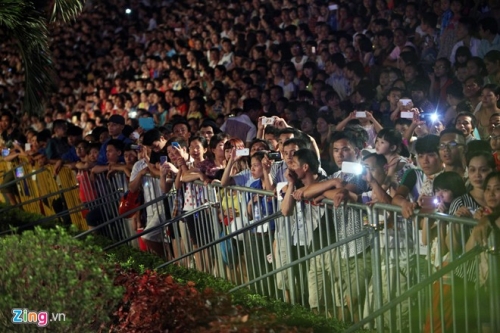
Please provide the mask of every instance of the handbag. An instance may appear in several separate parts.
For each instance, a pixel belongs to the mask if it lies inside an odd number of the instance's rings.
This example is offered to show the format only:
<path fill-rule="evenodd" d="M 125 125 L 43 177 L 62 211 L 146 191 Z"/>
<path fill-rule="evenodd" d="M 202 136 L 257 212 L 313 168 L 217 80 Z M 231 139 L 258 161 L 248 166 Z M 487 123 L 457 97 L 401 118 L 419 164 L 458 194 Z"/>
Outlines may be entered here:
<path fill-rule="evenodd" d="M 128 212 L 140 206 L 141 205 L 142 197 L 142 191 L 130 192 L 132 191 L 127 191 L 122 197 L 120 200 L 119 209 L 119 215 L 123 215 L 127 218 L 131 218 L 135 213 L 135 212 L 128 215 L 125 215 Z"/>

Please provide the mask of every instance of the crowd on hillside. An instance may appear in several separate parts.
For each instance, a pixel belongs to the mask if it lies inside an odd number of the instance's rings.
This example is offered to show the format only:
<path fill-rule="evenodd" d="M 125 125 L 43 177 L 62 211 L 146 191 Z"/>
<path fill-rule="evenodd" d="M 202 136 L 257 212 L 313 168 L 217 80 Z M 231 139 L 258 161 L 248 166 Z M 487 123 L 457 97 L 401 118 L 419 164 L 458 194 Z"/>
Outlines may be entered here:
<path fill-rule="evenodd" d="M 416 208 L 481 220 L 477 227 L 423 231 L 421 241 L 431 248 L 439 235 L 446 247 L 433 251 L 432 266 L 440 267 L 447 252 L 464 253 L 500 226 L 497 219 L 500 208 L 500 5 L 494 0 L 435 0 L 409 1 L 389 0 L 327 1 L 316 0 L 112 1 L 88 1 L 81 16 L 72 24 L 51 26 L 51 49 L 58 75 L 57 90 L 47 102 L 41 115 L 31 115 L 23 110 L 23 65 L 13 41 L 3 40 L 0 47 L 0 142 L 4 159 L 11 162 L 22 156 L 37 166 L 52 164 L 56 174 L 63 165 L 93 175 L 123 172 L 128 176 L 130 191 L 138 191 L 145 173 L 159 177 L 163 192 L 178 188 L 176 204 L 170 215 L 174 217 L 199 205 L 189 183 L 197 180 L 275 191 L 278 183 L 286 183 L 280 208 L 284 216 L 291 216 L 296 229 L 294 246 L 308 248 L 325 211 L 318 209 L 306 213 L 300 210 L 303 199 L 330 198 L 337 205 L 346 201 L 366 203 L 383 202 L 401 206 L 403 218 L 412 217 Z M 355 215 L 336 220 L 336 240 L 351 236 L 363 229 L 363 217 Z M 150 249 L 162 256 L 163 236 L 159 231 L 144 236 Z M 367 251 L 360 242 L 354 242 L 342 256 L 355 259 Z M 92 228 L 105 221 L 102 210 L 89 211 L 85 219 Z M 345 264 L 344 270 L 370 279 L 370 268 Z M 1 188 L 11 205 L 19 202 L 16 186 Z M 160 223 L 154 211 L 149 211 L 144 222 L 146 230 Z M 366 290 L 353 290 L 349 304 L 353 309 Z M 359 175 L 347 170 L 348 162 L 361 164 L 366 171 Z M 476 278 L 461 270 L 455 277 L 474 284 Z M 313 223 L 305 225 L 301 214 L 314 214 Z M 318 308 L 318 296 L 309 298 L 309 307 Z M 272 227 L 267 231 L 276 239 L 284 236 Z M 267 245 L 279 262 L 280 249 Z M 15 174 L 6 172 L 3 183 L 14 180 Z M 248 219 L 256 218 L 251 210 L 240 214 Z M 193 233 L 189 237 L 194 244 L 200 241 Z M 221 223 L 235 217 L 221 215 Z M 190 232 L 197 228 L 187 221 Z M 430 229 L 422 223 L 422 231 Z"/>

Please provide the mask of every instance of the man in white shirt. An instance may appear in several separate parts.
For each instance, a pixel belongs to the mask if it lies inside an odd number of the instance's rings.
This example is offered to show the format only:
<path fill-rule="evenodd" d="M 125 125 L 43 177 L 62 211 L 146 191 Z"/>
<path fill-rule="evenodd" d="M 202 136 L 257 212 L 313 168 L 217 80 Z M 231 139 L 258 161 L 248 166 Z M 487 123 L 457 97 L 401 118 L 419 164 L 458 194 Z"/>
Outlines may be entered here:
<path fill-rule="evenodd" d="M 478 56 L 482 58 L 491 50 L 500 50 L 500 36 L 497 31 L 499 30 L 497 21 L 492 17 L 488 17 L 483 19 L 479 23 L 479 31 L 481 38 L 481 43 L 478 50 Z"/>
<path fill-rule="evenodd" d="M 455 44 L 452 50 L 450 58 L 451 63 L 454 64 L 455 62 L 455 57 L 457 49 L 462 46 L 466 46 L 470 51 L 473 56 L 477 56 L 481 42 L 480 40 L 471 36 L 470 32 L 474 29 L 475 25 L 475 21 L 467 17 L 462 17 L 459 21 L 456 32 L 457 37 L 459 41 Z"/>
<path fill-rule="evenodd" d="M 222 55 L 218 63 L 218 65 L 224 65 L 228 71 L 234 68 L 234 55 L 232 49 L 232 45 L 231 40 L 227 38 L 223 38 L 222 41 Z"/>

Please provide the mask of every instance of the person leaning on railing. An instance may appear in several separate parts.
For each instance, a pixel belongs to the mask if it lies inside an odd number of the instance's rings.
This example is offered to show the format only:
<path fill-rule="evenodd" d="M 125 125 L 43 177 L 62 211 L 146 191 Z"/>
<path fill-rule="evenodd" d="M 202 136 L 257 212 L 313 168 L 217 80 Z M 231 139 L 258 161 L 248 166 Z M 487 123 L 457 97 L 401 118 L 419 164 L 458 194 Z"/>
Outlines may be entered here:
<path fill-rule="evenodd" d="M 100 148 L 100 143 L 91 143 L 81 140 L 76 146 L 76 150 L 79 160 L 75 164 L 77 185 L 79 186 L 79 196 L 82 203 L 87 203 L 96 200 L 97 196 L 96 190 L 94 184 L 91 180 L 89 170 L 93 168 L 96 164 Z M 88 213 L 87 206 L 82 212 L 84 219 Z"/>
<path fill-rule="evenodd" d="M 110 173 L 110 169 L 113 165 L 120 164 L 119 160 L 123 153 L 123 142 L 116 139 L 112 139 L 107 142 L 106 149 L 106 155 L 108 164 L 103 166 L 99 165 L 94 166 L 91 170 L 91 179 L 95 179 L 97 175 L 101 175 L 101 180 L 106 179 L 108 174 Z M 90 230 L 105 222 L 106 218 L 106 214 L 111 213 L 105 211 L 105 206 L 101 206 L 92 210 L 86 215 L 86 220 Z M 104 184 L 102 190 L 106 191 L 107 189 L 111 189 L 113 192 L 117 190 L 106 186 L 112 184 Z M 112 197 L 106 200 L 114 200 Z M 116 207 L 118 207 L 118 200 L 116 203 Z M 108 193 L 99 193 L 103 195 Z"/>
<path fill-rule="evenodd" d="M 319 173 L 319 162 L 317 156 L 309 149 L 302 148 L 294 151 L 292 161 L 285 173 L 288 183 L 282 190 L 285 194 L 281 206 L 282 215 L 291 217 L 292 245 L 298 248 L 305 247 L 304 253 L 310 253 L 335 242 L 335 236 L 327 234 L 325 226 L 325 209 L 319 206 L 317 202 L 305 202 L 302 197 L 298 198 L 295 195 L 297 189 L 319 183 L 324 179 Z M 332 291 L 323 292 L 323 287 L 330 285 L 323 280 L 325 270 L 333 280 L 333 270 L 335 258 L 335 251 L 329 251 L 323 255 L 310 259 L 309 268 L 306 279 L 309 298 L 309 305 L 314 312 L 319 313 L 321 304 L 332 305 L 332 299 L 322 300 L 324 294 L 330 295 Z M 278 244 L 279 257 L 281 261 L 281 266 L 299 258 L 291 258 L 287 260 L 287 242 L 283 238 Z M 290 285 L 295 285 L 295 281 L 289 281 Z M 300 270 L 306 268 L 301 264 Z M 291 251 L 293 255 L 297 251 Z M 304 290 L 298 291 L 303 294 Z"/>
<path fill-rule="evenodd" d="M 224 146 L 226 161 L 226 167 L 222 170 L 221 182 L 221 186 L 224 187 L 232 185 L 242 186 L 246 186 L 248 181 L 251 179 L 251 173 L 248 164 L 248 158 L 243 156 L 238 156 L 232 151 L 245 149 L 245 144 L 240 138 L 232 138 L 226 142 Z M 235 190 L 230 197 L 230 192 L 224 189 L 220 194 L 224 199 L 221 203 L 221 221 L 228 225 L 236 218 L 241 216 L 240 211 L 240 196 Z"/>
<path fill-rule="evenodd" d="M 374 249 L 380 256 L 382 291 L 381 298 L 383 305 L 408 289 L 407 279 L 408 267 L 404 264 L 408 250 L 413 251 L 411 243 L 405 242 L 406 227 L 401 219 L 395 219 L 384 214 L 373 215 L 373 224 L 378 224 L 382 229 L 379 234 L 380 244 L 380 249 Z M 389 204 L 392 199 L 391 195 L 393 177 L 388 172 L 386 156 L 373 153 L 363 157 L 363 178 L 368 182 L 369 190 L 359 195 L 350 192 L 348 199 L 368 205 L 379 203 Z M 394 313 L 386 312 L 383 317 L 383 326 L 391 329 L 391 321 L 397 325 L 397 329 L 401 331 L 408 328 L 409 323 L 407 316 L 410 301 L 405 299 Z M 369 283 L 364 309 L 364 315 L 368 316 L 374 309 L 374 279 L 372 278 Z M 340 202 L 338 197 L 333 197 L 334 201 Z"/>
<path fill-rule="evenodd" d="M 204 171 L 205 158 L 208 148 L 207 140 L 201 136 L 195 136 L 190 139 L 189 144 L 189 153 L 193 163 L 188 166 L 181 165 L 180 170 L 180 179 L 183 184 L 184 192 L 184 202 L 182 212 L 187 213 L 202 204 L 200 199 L 203 194 L 198 187 L 193 184 L 193 181 L 198 180 L 210 182 Z M 188 229 L 193 250 L 208 243 L 214 239 L 213 231 L 207 219 L 195 219 L 195 215 L 187 215 L 184 221 Z M 210 272 L 210 259 L 208 251 L 205 250 L 200 253 L 195 253 L 195 261 L 198 270 Z M 221 142 L 216 145 L 218 150 L 221 143 Z M 217 138 L 211 143 L 215 145 Z M 216 157 L 217 154 L 213 149 L 212 151 Z M 202 262 L 201 253 L 204 257 Z"/>
<path fill-rule="evenodd" d="M 146 146 L 142 146 L 137 155 L 139 159 L 134 163 L 130 175 L 130 180 L 128 187 L 130 192 L 135 193 L 142 190 L 144 197 L 144 202 L 148 202 L 155 199 L 155 198 L 151 196 L 151 192 L 142 189 L 143 183 L 143 177 L 152 173 L 152 170 L 155 169 L 155 165 L 150 163 L 150 157 L 151 149 Z M 150 251 L 161 257 L 164 257 L 163 234 L 161 229 L 156 230 L 156 231 L 145 234 L 142 238 Z M 145 231 L 160 224 L 160 217 L 157 210 L 152 206 L 148 206 L 146 209 L 146 224 Z M 140 226 L 136 222 L 135 229 L 137 230 Z"/>
<path fill-rule="evenodd" d="M 474 214 L 474 218 L 478 220 L 478 224 L 472 229 L 464 247 L 463 252 L 469 252 L 477 246 L 485 247 L 489 247 L 489 238 L 492 237 L 492 242 L 497 246 L 492 248 L 497 251 L 500 243 L 500 171 L 492 171 L 486 178 L 484 182 L 484 192 L 485 206 L 479 208 Z M 495 315 L 489 312 L 489 307 L 481 308 L 479 313 L 475 312 L 476 307 L 475 303 L 478 298 L 485 300 L 483 304 L 491 304 L 489 297 L 498 297 L 498 295 L 493 295 L 489 289 L 488 279 L 491 276 L 488 255 L 484 252 L 479 257 L 479 270 L 476 264 L 476 260 L 460 266 L 456 273 L 459 279 L 454 285 L 462 285 L 458 288 L 463 288 L 462 278 L 466 280 L 468 284 L 467 289 L 468 295 L 463 289 L 463 297 L 457 299 L 458 303 L 456 307 L 464 306 L 462 299 L 465 299 L 465 305 L 469 311 L 469 324 L 473 325 L 479 320 L 482 324 L 491 322 L 491 317 Z M 498 255 L 493 257 L 496 262 L 496 268 L 500 263 Z M 474 286 L 479 285 L 479 289 Z"/>
<path fill-rule="evenodd" d="M 424 328 L 424 332 L 438 332 L 450 330 L 453 324 L 451 301 L 453 293 L 455 297 L 462 297 L 461 293 L 454 293 L 451 288 L 451 280 L 448 275 L 443 281 L 436 281 L 433 285 L 433 296 L 432 307 L 428 309 Z M 428 224 L 423 226 L 422 231 L 422 245 L 430 245 L 430 256 L 426 257 L 434 271 L 447 265 L 449 260 L 449 250 L 446 244 L 446 232 L 447 224 L 443 221 L 427 220 Z M 454 199 L 463 196 L 466 192 L 465 184 L 462 177 L 457 173 L 453 171 L 445 171 L 436 177 L 433 183 L 436 205 L 436 212 L 447 214 Z M 457 316 L 460 320 L 466 317 L 466 312 Z M 444 312 L 444 319 L 441 315 L 441 304 L 443 304 Z M 458 306 L 455 310 L 457 314 L 462 311 Z M 444 322 L 444 327 L 440 327 L 442 322 Z"/>
<path fill-rule="evenodd" d="M 361 315 L 357 309 L 359 304 L 363 304 L 365 293 L 365 280 L 369 280 L 371 276 L 371 253 L 368 248 L 369 244 L 366 240 L 359 239 L 339 248 L 341 263 L 341 272 L 335 272 L 338 279 L 336 294 L 339 308 L 338 318 L 346 318 L 348 309 L 352 315 L 352 321 L 358 321 Z M 368 191 L 368 186 L 365 180 L 359 175 L 343 172 L 341 170 L 328 177 L 326 181 L 307 187 L 301 194 L 305 197 L 323 197 L 326 191 L 334 189 L 327 194 L 331 197 L 339 195 L 343 196 L 350 193 L 359 194 Z M 348 131 L 334 133 L 331 138 L 333 157 L 335 164 L 340 167 L 345 162 L 359 162 L 363 145 L 360 139 L 353 133 Z M 335 209 L 335 230 L 338 241 L 361 232 L 364 226 L 363 218 L 360 212 L 354 209 L 344 209 L 340 207 Z M 360 279 L 350 284 L 348 282 L 352 276 L 356 276 Z M 344 294 L 344 299 L 340 299 L 340 293 Z"/>
<path fill-rule="evenodd" d="M 272 244 L 274 239 L 275 223 L 273 220 L 252 229 L 248 237 L 245 238 L 246 244 L 244 253 L 246 261 L 248 265 L 248 280 L 253 280 L 261 275 L 272 271 L 272 265 L 267 261 L 267 256 L 272 254 Z M 242 216 L 241 219 L 248 219 L 241 224 L 252 223 L 257 223 L 262 219 L 273 213 L 273 197 L 268 197 L 257 194 L 253 195 L 246 193 L 242 198 L 246 204 L 246 217 Z M 265 187 L 265 173 L 262 161 L 268 152 L 262 151 L 258 151 L 251 156 L 250 163 L 250 168 L 251 178 L 246 182 L 245 187 L 263 190 L 272 190 Z M 275 297 L 274 281 L 269 278 L 263 284 L 259 283 L 251 287 L 261 293 L 271 297 Z M 232 148 L 231 159 L 236 159 L 236 149 Z"/>
<path fill-rule="evenodd" d="M 189 168 L 194 162 L 188 152 L 188 143 L 181 137 L 175 137 L 168 140 L 166 144 L 168 148 L 168 155 L 173 165 L 178 171 L 174 180 L 176 195 L 171 213 L 172 218 L 181 215 L 184 205 L 186 195 L 190 196 L 181 180 L 182 170 L 189 170 Z M 187 249 L 187 242 L 181 239 L 186 237 L 184 230 L 177 222 L 169 229 L 169 235 L 172 240 L 172 244 L 174 255 L 176 258 L 186 253 Z M 166 190 L 170 187 L 166 181 L 164 184 L 163 176 L 160 185 L 162 190 Z M 169 165 L 168 169 L 172 172 L 176 171 Z"/>
<path fill-rule="evenodd" d="M 78 153 L 76 149 L 77 144 L 82 140 L 82 135 L 83 131 L 80 127 L 72 126 L 67 129 L 66 134 L 67 149 L 60 157 L 60 159 L 56 159 L 54 167 L 54 175 L 57 175 L 63 166 L 66 166 L 74 170 L 76 164 L 79 160 Z M 51 140 L 49 143 L 53 141 Z"/>
<path fill-rule="evenodd" d="M 417 155 L 417 161 L 420 168 L 407 171 L 397 189 L 392 201 L 393 205 L 400 206 L 403 218 L 408 219 L 414 215 L 416 209 L 420 208 L 423 213 L 433 212 L 435 208 L 433 201 L 433 182 L 436 177 L 443 172 L 443 164 L 439 155 L 439 137 L 434 135 L 429 134 L 416 140 L 415 147 Z M 426 218 L 421 221 L 415 221 L 419 225 L 413 227 L 414 230 L 419 230 L 418 236 L 417 257 L 420 263 L 418 267 L 420 268 L 418 281 L 428 276 L 429 272 L 429 264 L 426 258 L 428 251 L 428 246 L 421 244 L 422 236 L 422 229 L 425 225 Z M 407 235 L 407 237 L 412 237 L 412 235 Z"/>

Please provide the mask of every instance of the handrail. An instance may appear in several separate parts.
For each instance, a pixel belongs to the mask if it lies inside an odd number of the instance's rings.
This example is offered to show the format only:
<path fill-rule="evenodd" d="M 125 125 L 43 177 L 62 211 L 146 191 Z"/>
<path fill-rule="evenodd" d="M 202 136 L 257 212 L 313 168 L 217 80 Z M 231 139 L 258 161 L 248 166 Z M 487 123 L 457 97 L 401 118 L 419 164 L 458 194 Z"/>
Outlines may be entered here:
<path fill-rule="evenodd" d="M 62 189 L 45 195 L 28 200 L 12 206 L 7 206 L 4 208 L 0 210 L 0 214 L 1 213 L 10 209 L 22 207 L 22 206 L 42 200 L 50 197 L 68 192 L 78 188 L 80 187 L 76 186 L 77 185 L 71 187 Z"/>
<path fill-rule="evenodd" d="M 460 256 L 456 259 L 450 262 L 448 265 L 444 266 L 437 271 L 413 286 L 403 293 L 396 297 L 355 324 L 349 327 L 345 332 L 346 333 L 354 332 L 384 313 L 393 307 L 398 305 L 411 296 L 421 290 L 430 285 L 446 274 L 451 272 L 459 266 L 472 259 L 484 251 L 483 247 L 476 246 L 476 247 Z"/>
<path fill-rule="evenodd" d="M 46 170 L 46 168 L 44 167 L 33 171 L 33 172 L 23 176 L 24 177 L 15 177 L 15 179 L 6 183 L 4 183 L 0 185 L 0 189 L 2 189 L 14 184 L 16 184 L 19 182 L 20 182 Z M 19 165 L 22 166 L 24 165 Z"/>
<path fill-rule="evenodd" d="M 153 204 L 157 203 L 164 200 L 167 196 L 167 194 L 164 194 L 148 202 L 141 205 L 113 218 L 112 219 L 101 224 L 97 226 L 90 230 L 85 231 L 75 236 L 74 238 L 79 238 L 96 231 L 110 224 L 134 213 Z"/>
<path fill-rule="evenodd" d="M 418 217 L 428 218 L 440 220 L 438 219 L 446 219 L 446 221 L 452 222 L 469 225 L 476 225 L 477 221 L 473 218 L 459 217 L 438 212 L 426 213 L 421 213 L 420 210 L 416 210 L 414 215 L 418 215 Z M 373 209 L 379 209 L 387 211 L 393 211 L 391 212 L 401 213 L 401 207 L 396 205 L 380 203 L 376 203 L 373 205 Z"/>
<path fill-rule="evenodd" d="M 221 243 L 225 241 L 233 238 L 238 235 L 255 228 L 262 224 L 266 223 L 274 219 L 279 218 L 283 216 L 281 212 L 276 212 L 271 215 L 267 216 L 261 220 L 248 225 L 234 232 L 219 238 L 205 245 L 199 247 L 195 250 L 181 256 L 163 264 L 155 268 L 158 269 L 163 268 L 163 267 L 190 256 L 196 253 L 206 249 L 216 244 Z"/>
<path fill-rule="evenodd" d="M 156 230 L 179 221 L 186 217 L 194 214 L 212 206 L 214 204 L 206 203 L 194 209 L 189 211 L 184 214 L 171 219 L 159 224 L 159 225 L 143 231 L 140 233 L 133 235 L 126 239 L 110 245 L 102 249 L 105 251 L 116 247 L 129 242 L 135 239 L 143 236 Z M 134 210 L 129 210 L 125 215 L 130 214 Z M 146 207 L 150 204 L 154 204 L 155 202 L 150 201 Z"/>
<path fill-rule="evenodd" d="M 305 261 L 327 252 L 350 242 L 369 235 L 370 233 L 369 228 L 365 228 L 362 232 L 356 234 L 345 238 L 337 242 L 331 244 L 319 250 L 306 255 L 279 268 L 267 273 L 262 275 L 255 279 L 244 284 L 242 284 L 230 290 L 229 289 L 229 294 L 242 288 L 250 285 L 276 274 L 277 273 L 293 267 L 294 266 Z"/>
<path fill-rule="evenodd" d="M 231 190 L 245 192 L 250 192 L 256 194 L 267 196 L 275 196 L 275 194 L 273 191 L 269 191 L 247 187 L 241 186 L 222 186 L 220 183 L 216 182 L 209 185 L 215 188 L 222 188 L 227 190 Z M 193 184 L 205 187 L 207 186 L 201 181 L 197 180 L 193 182 Z"/>

